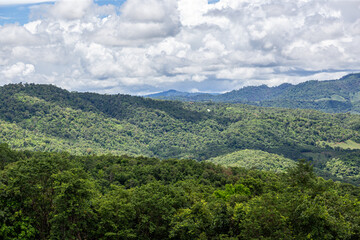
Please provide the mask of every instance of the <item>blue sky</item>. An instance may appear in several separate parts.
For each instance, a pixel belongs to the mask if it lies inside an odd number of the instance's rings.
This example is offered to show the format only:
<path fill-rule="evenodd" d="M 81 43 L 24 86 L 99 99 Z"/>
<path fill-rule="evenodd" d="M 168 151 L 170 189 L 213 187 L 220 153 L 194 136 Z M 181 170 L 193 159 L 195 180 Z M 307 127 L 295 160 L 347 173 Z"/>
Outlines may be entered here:
<path fill-rule="evenodd" d="M 27 4 L 5 5 L 0 5 L 0 25 L 15 23 L 17 23 L 22 25 L 28 22 L 29 22 L 29 18 L 32 5 L 33 6 L 44 4 L 55 4 L 52 2 L 43 2 L 45 3 L 35 4 Z M 120 6 L 127 0 L 95 0 L 95 2 L 99 5 L 104 5 L 111 4 L 116 6 Z"/>
<path fill-rule="evenodd" d="M 47 0 L 0 0 L 0 85 L 11 83 L 24 82 L 51 84 L 74 91 L 91 91 L 105 93 L 147 94 L 172 89 L 193 92 L 223 92 L 251 85 L 262 85 L 275 86 L 284 83 L 298 83 L 315 79 L 320 80 L 335 79 L 352 72 L 360 72 L 360 1 L 320 0 L 295 1 L 281 0 L 256 1 L 252 0 L 98 0 L 57 0 L 39 4 Z"/>

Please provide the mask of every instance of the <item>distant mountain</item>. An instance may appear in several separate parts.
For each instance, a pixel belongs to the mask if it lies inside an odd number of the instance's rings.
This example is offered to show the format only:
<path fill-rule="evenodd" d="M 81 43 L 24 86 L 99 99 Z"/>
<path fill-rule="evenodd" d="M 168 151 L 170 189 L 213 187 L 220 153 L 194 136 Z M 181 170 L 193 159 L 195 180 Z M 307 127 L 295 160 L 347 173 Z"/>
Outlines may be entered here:
<path fill-rule="evenodd" d="M 347 75 L 337 80 L 318 81 L 314 80 L 309 81 L 295 85 L 286 83 L 276 87 L 269 87 L 265 85 L 245 87 L 241 89 L 218 95 L 201 94 L 193 95 L 186 95 L 186 92 L 181 95 L 162 96 L 160 99 L 166 99 L 186 101 L 209 101 L 216 102 L 239 103 L 243 103 L 260 106 L 271 107 L 296 108 L 314 109 L 326 112 L 333 113 L 349 112 L 360 113 L 360 73 Z M 151 98 L 158 98 L 155 95 Z"/>
<path fill-rule="evenodd" d="M 148 95 L 144 96 L 144 97 L 156 99 L 165 100 L 171 100 L 188 101 L 188 99 L 194 99 L 194 101 L 202 101 L 202 99 L 210 99 L 215 96 L 220 94 L 214 93 L 203 93 L 199 92 L 195 93 L 183 92 L 171 89 L 171 90 L 166 91 Z"/>
<path fill-rule="evenodd" d="M 190 94 L 192 93 L 182 92 L 175 90 L 172 89 L 170 90 L 158 93 L 147 95 L 146 96 L 146 97 L 155 98 L 167 97 L 176 96 L 187 96 L 192 95 Z"/>
<path fill-rule="evenodd" d="M 285 91 L 295 86 L 290 84 L 286 83 L 276 87 L 269 87 L 265 85 L 257 86 L 253 86 L 245 87 L 239 90 L 235 90 L 227 93 L 222 94 L 213 99 L 215 100 L 213 101 L 226 102 L 230 102 L 234 103 L 241 102 L 256 102 L 270 100 L 274 99 L 281 96 Z"/>

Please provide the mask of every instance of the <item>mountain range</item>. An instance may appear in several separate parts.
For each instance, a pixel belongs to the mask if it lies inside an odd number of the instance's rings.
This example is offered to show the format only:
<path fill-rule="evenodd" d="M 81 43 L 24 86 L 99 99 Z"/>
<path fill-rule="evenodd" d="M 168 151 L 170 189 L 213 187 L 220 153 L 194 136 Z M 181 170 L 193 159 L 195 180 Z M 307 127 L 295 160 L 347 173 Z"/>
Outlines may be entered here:
<path fill-rule="evenodd" d="M 176 100 L 192 102 L 210 101 L 215 102 L 238 103 L 244 103 L 259 106 L 271 107 L 294 108 L 315 109 L 330 113 L 352 112 L 356 113 L 360 113 L 360 73 L 355 74 L 350 74 L 345 76 L 340 79 L 336 80 L 319 81 L 313 80 L 294 85 L 287 83 L 274 87 L 269 87 L 265 85 L 257 86 L 251 86 L 229 92 L 222 94 L 192 93 L 180 92 L 173 90 L 145 96 L 150 98 L 159 99 Z"/>

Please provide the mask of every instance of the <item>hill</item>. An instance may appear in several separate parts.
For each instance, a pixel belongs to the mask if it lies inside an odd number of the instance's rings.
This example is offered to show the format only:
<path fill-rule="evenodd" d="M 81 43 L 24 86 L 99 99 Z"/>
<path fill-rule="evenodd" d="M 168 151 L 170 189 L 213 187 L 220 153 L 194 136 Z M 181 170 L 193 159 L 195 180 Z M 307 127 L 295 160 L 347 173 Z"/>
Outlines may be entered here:
<path fill-rule="evenodd" d="M 240 167 L 248 169 L 256 169 L 270 171 L 279 172 L 283 172 L 290 168 L 295 166 L 295 161 L 276 154 L 269 153 L 259 150 L 253 150 L 247 149 L 238 151 L 228 154 L 209 159 L 207 161 L 221 165 L 231 167 Z"/>
<path fill-rule="evenodd" d="M 173 95 L 169 96 L 163 96 L 162 99 L 166 99 L 186 101 L 210 101 L 217 102 L 240 103 L 245 103 L 259 106 L 272 107 L 294 108 L 313 109 L 319 110 L 330 113 L 353 112 L 360 113 L 360 73 L 356 74 L 350 74 L 338 80 L 318 81 L 312 80 L 297 85 L 285 84 L 275 87 L 269 87 L 265 85 L 245 87 L 241 89 L 214 96 L 208 95 L 198 95 L 196 96 L 183 94 L 181 97 Z M 155 95 L 153 98 L 157 98 Z"/>
<path fill-rule="evenodd" d="M 61 152 L 65 151 L 77 155 L 106 154 L 157 157 L 163 159 L 171 158 L 205 160 L 247 149 L 259 150 L 279 155 L 294 160 L 304 158 L 312 161 L 322 177 L 355 183 L 359 183 L 359 150 L 341 148 L 349 143 L 353 146 L 360 142 L 360 116 L 347 114 L 327 114 L 312 110 L 282 109 L 266 108 L 237 104 L 217 103 L 194 103 L 161 101 L 126 95 L 103 95 L 92 93 L 69 92 L 51 85 L 19 84 L 0 86 L 0 142 L 8 143 L 11 148 L 21 150 Z"/>

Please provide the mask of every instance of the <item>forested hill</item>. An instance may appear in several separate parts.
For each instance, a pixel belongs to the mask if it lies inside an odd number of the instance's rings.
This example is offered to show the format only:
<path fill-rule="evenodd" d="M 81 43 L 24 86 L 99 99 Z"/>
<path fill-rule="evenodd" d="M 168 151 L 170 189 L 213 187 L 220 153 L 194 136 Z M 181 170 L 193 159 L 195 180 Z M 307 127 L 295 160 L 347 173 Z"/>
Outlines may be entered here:
<path fill-rule="evenodd" d="M 69 152 L 76 155 L 107 154 L 155 157 L 163 159 L 171 158 L 203 160 L 216 159 L 216 163 L 227 162 L 241 166 L 245 155 L 247 160 L 247 166 L 260 161 L 263 155 L 268 161 L 257 166 L 261 168 L 277 171 L 276 166 L 292 166 L 290 162 L 302 158 L 313 161 L 317 173 L 324 177 L 359 184 L 360 180 L 359 156 L 360 152 L 360 116 L 348 114 L 327 114 L 312 110 L 292 110 L 258 107 L 245 105 L 221 103 L 194 103 L 162 101 L 124 95 L 107 95 L 71 92 L 50 85 L 13 84 L 0 87 L 0 142 L 7 143 L 12 149 L 54 152 Z M 263 151 L 244 152 L 245 148 Z M 275 165 L 268 159 L 274 159 Z"/>
<path fill-rule="evenodd" d="M 251 104 L 260 106 L 273 107 L 315 109 L 331 113 L 348 112 L 353 112 L 360 113 L 360 74 L 350 74 L 338 80 L 318 81 L 308 81 L 297 85 L 285 84 L 275 87 L 269 87 L 265 85 L 254 87 L 255 86 L 247 87 L 218 95 L 201 94 L 195 95 L 186 95 L 185 93 L 173 95 L 169 94 L 165 95 L 160 94 L 156 95 L 150 95 L 149 97 L 161 99 L 168 99 L 186 101 L 207 101 Z"/>

